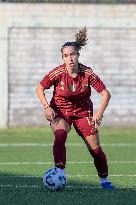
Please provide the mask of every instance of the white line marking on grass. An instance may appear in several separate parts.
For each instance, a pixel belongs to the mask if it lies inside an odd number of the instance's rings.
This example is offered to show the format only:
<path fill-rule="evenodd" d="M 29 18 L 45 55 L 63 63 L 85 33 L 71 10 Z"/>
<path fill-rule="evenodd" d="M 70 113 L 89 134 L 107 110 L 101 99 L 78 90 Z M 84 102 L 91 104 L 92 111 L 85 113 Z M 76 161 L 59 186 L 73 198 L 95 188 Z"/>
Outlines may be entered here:
<path fill-rule="evenodd" d="M 43 186 L 33 185 L 20 185 L 6 184 L 0 184 L 0 187 L 8 187 L 21 188 L 41 188 Z"/>
<path fill-rule="evenodd" d="M 26 185 L 20 185 L 6 184 L 0 184 L 0 187 L 5 188 L 3 187 L 12 188 L 36 188 L 36 189 L 40 188 L 44 188 L 43 186 L 37 185 L 33 184 L 35 185 L 30 185 L 24 184 Z M 101 186 L 100 185 L 96 186 L 88 186 L 90 185 L 86 186 L 88 185 L 75 186 L 69 185 L 65 187 L 67 188 L 63 190 L 66 190 L 70 188 L 75 189 L 92 189 L 96 190 L 94 189 L 99 189 L 103 190 Z M 117 187 L 117 189 L 136 189 L 135 187 L 128 186 L 125 186 L 121 187 Z"/>
<path fill-rule="evenodd" d="M 0 162 L 0 166 L 5 165 L 45 165 L 52 164 L 53 166 L 53 162 L 46 162 L 42 161 L 44 162 Z M 135 164 L 136 162 L 136 161 L 110 161 L 107 163 L 114 164 Z M 95 162 L 91 161 L 78 161 L 80 162 L 73 161 L 68 161 L 67 164 L 92 164 Z"/>
<path fill-rule="evenodd" d="M 41 185 L 37 186 L 39 185 L 20 185 L 6 184 L 0 184 L 0 187 L 4 188 L 2 187 L 13 188 L 44 188 L 44 186 L 39 186 Z M 83 189 L 103 189 L 99 186 L 73 186 L 71 185 L 70 187 L 70 185 L 65 188 L 67 189 L 68 188 Z"/>
<path fill-rule="evenodd" d="M 53 145 L 52 143 L 0 143 L 0 147 L 49 147 Z M 112 147 L 135 147 L 136 145 L 136 143 L 113 143 L 109 144 L 105 143 L 102 143 L 101 146 Z M 83 143 L 67 143 L 67 146 L 76 147 L 82 147 L 86 145 Z"/>
<path fill-rule="evenodd" d="M 69 175 L 67 176 L 71 178 L 80 177 L 78 178 L 83 177 L 88 177 L 86 178 L 91 177 L 99 177 L 96 175 L 86 175 L 82 174 L 84 175 L 80 174 L 76 174 L 78 175 Z M 127 174 L 123 175 L 125 174 L 118 174 L 116 175 L 109 175 L 109 177 L 136 177 L 136 174 L 132 175 L 131 174 L 125 175 Z"/>
<path fill-rule="evenodd" d="M 0 178 L 41 178 L 42 180 L 42 177 L 40 176 L 31 176 L 25 175 L 27 176 L 23 175 L 16 176 L 12 175 L 6 175 L 4 176 L 0 176 Z M 89 175 L 81 174 L 71 175 L 67 174 L 67 177 L 72 178 L 77 178 L 84 177 L 89 178 L 94 177 L 98 177 L 98 175 Z M 112 175 L 112 174 L 108 176 L 110 177 L 136 177 L 136 174 L 126 174 L 128 175 L 124 174 L 114 174 Z"/>
<path fill-rule="evenodd" d="M 135 147 L 136 145 L 136 143 L 112 143 L 110 144 L 102 143 L 101 146 L 112 147 Z"/>
<path fill-rule="evenodd" d="M 46 147 L 54 145 L 51 143 L 0 143 L 0 147 Z"/>
<path fill-rule="evenodd" d="M 136 161 L 110 161 L 107 163 L 114 164 L 130 164 L 133 163 L 131 164 L 136 163 Z"/>

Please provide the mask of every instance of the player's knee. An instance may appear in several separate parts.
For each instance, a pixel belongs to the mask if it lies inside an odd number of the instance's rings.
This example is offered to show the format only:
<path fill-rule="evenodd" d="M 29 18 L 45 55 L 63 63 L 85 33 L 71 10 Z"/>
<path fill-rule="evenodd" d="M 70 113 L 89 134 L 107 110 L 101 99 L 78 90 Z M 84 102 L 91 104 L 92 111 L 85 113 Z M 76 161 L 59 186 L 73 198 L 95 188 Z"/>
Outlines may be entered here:
<path fill-rule="evenodd" d="M 58 146 L 65 145 L 66 140 L 67 136 L 67 134 L 66 130 L 62 129 L 59 129 L 55 131 L 54 134 L 55 136 L 54 145 L 60 145 Z"/>

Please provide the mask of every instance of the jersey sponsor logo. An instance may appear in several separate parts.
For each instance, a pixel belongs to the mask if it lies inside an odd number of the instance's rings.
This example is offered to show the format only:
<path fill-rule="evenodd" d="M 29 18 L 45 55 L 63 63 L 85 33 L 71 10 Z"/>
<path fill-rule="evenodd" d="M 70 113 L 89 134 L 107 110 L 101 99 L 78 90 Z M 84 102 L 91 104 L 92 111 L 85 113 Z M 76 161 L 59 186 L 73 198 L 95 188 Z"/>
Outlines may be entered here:
<path fill-rule="evenodd" d="M 61 81 L 60 84 L 63 85 L 64 85 L 64 82 Z"/>
<path fill-rule="evenodd" d="M 61 85 L 59 89 L 64 90 L 64 82 L 61 81 L 60 84 Z"/>

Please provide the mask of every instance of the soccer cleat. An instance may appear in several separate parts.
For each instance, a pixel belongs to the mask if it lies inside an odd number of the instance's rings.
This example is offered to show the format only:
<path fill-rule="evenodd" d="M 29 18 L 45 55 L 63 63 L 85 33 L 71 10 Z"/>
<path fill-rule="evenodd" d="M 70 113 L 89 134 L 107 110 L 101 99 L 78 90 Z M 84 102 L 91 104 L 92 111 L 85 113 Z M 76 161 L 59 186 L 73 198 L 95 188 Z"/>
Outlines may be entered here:
<path fill-rule="evenodd" d="M 106 183 L 101 183 L 103 189 L 106 190 L 114 190 L 114 186 L 110 183 L 112 182 L 104 182 Z"/>

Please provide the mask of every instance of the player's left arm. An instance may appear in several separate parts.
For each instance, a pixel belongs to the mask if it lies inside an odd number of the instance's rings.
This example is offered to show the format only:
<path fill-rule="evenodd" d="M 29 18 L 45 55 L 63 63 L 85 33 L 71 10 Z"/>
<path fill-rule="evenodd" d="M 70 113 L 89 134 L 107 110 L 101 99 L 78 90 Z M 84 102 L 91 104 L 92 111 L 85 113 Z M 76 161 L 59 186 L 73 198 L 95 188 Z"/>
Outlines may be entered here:
<path fill-rule="evenodd" d="M 102 99 L 99 106 L 97 111 L 95 112 L 93 116 L 93 120 L 95 123 L 96 127 L 100 125 L 103 117 L 103 114 L 105 110 L 109 103 L 111 96 L 108 90 L 105 88 L 105 89 L 100 92 L 100 93 L 102 97 Z"/>
<path fill-rule="evenodd" d="M 107 89 L 105 89 L 101 92 L 100 93 L 102 96 L 102 100 L 101 101 L 97 112 L 98 112 L 100 116 L 102 116 L 105 110 L 109 103 L 111 96 L 111 95 Z"/>
<path fill-rule="evenodd" d="M 99 106 L 97 110 L 93 115 L 93 120 L 95 123 L 96 127 L 100 125 L 103 117 L 103 114 L 106 108 L 107 107 L 110 100 L 111 96 L 109 92 L 104 84 L 100 78 L 91 70 L 90 73 L 91 73 L 90 76 L 90 83 L 93 88 L 99 93 L 101 94 L 102 98 L 102 99 Z"/>

